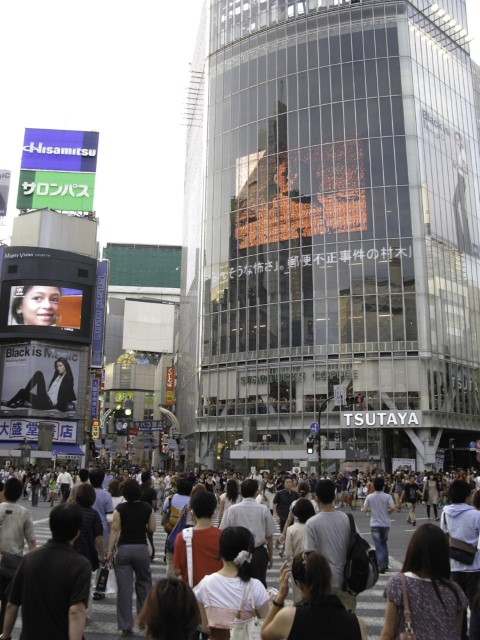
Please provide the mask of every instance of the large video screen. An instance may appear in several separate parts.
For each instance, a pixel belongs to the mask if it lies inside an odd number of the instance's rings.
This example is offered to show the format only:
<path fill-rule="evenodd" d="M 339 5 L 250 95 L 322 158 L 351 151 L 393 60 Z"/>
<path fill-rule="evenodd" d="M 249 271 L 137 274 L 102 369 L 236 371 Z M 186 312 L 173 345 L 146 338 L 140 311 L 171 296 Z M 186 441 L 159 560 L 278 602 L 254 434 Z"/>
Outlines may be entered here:
<path fill-rule="evenodd" d="M 92 310 L 96 276 L 96 261 L 88 257 L 52 249 L 21 247 L 11 247 L 6 250 L 2 267 L 2 280 L 0 292 L 0 338 L 12 338 L 51 339 L 76 342 L 87 344 L 91 342 Z"/>
<path fill-rule="evenodd" d="M 0 335 L 22 335 L 32 337 L 55 337 L 68 340 L 75 337 L 88 339 L 90 330 L 91 287 L 68 283 L 44 281 L 22 281 L 13 283 L 9 281 L 2 283 L 1 301 L 8 301 L 8 305 L 1 305 L 0 314 Z"/>

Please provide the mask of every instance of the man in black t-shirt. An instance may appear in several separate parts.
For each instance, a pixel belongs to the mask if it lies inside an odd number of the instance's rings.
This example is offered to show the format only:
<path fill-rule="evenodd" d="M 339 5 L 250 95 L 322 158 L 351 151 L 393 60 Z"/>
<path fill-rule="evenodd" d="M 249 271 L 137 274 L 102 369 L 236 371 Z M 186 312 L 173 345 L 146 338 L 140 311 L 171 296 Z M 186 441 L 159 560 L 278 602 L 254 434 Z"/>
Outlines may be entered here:
<path fill-rule="evenodd" d="M 74 550 L 72 545 L 78 535 L 82 521 L 82 510 L 77 504 L 62 504 L 53 508 L 50 513 L 50 528 L 53 536 L 47 543 L 24 556 L 13 579 L 7 605 L 2 637 L 6 639 L 10 639 L 20 605 L 22 609 L 22 640 L 37 640 L 41 637 L 51 640 L 64 640 L 68 638 L 81 638 L 85 625 L 91 575 L 91 566 L 89 561 Z"/>
<path fill-rule="evenodd" d="M 151 505 L 155 512 L 158 508 L 157 499 L 157 492 L 153 489 L 152 484 L 151 474 L 148 470 L 141 473 L 141 483 L 140 487 L 142 495 L 142 501 L 146 502 Z M 147 535 L 149 542 L 151 550 L 150 558 L 153 562 L 155 555 L 155 548 L 153 542 L 153 534 L 147 532 Z"/>
<path fill-rule="evenodd" d="M 421 496 L 419 489 L 414 476 L 413 475 L 409 477 L 409 482 L 405 484 L 404 490 L 402 494 L 402 499 L 401 501 L 405 503 L 409 511 L 408 512 L 407 523 L 410 523 L 416 527 L 415 507 Z"/>
<path fill-rule="evenodd" d="M 280 531 L 282 535 L 289 513 L 291 504 L 300 497 L 297 492 L 292 490 L 293 483 L 292 478 L 286 477 L 284 481 L 284 488 L 281 490 L 276 492 L 273 502 L 273 514 L 275 518 L 278 518 L 280 526 Z"/>
<path fill-rule="evenodd" d="M 32 507 L 37 507 L 41 482 L 41 475 L 37 464 L 33 469 L 29 471 L 28 476 L 28 482 L 30 483 L 31 491 L 31 499 Z"/>

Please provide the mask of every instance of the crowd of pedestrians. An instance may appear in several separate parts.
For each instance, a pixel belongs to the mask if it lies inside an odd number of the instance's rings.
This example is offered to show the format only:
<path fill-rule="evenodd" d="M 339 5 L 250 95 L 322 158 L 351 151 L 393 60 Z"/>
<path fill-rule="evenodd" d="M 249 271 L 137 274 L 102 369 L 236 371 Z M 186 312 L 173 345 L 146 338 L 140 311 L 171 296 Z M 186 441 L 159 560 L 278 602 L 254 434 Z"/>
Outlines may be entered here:
<path fill-rule="evenodd" d="M 263 621 L 261 633 L 263 640 L 319 638 L 361 640 L 368 638 L 364 621 L 356 615 L 356 595 L 346 587 L 344 573 L 350 537 L 350 512 L 358 509 L 367 513 L 380 572 L 390 572 L 388 544 L 392 513 L 402 514 L 414 528 L 400 573 L 390 575 L 385 587 L 386 612 L 381 640 L 394 640 L 412 628 L 417 640 L 480 640 L 480 477 L 473 470 L 450 473 L 397 471 L 393 474 L 377 471 L 317 475 L 256 472 L 243 476 L 233 471 L 177 474 L 140 469 L 13 469 L 5 469 L 0 487 L 0 589 L 2 640 L 9 639 L 21 606 L 23 639 L 38 638 L 38 628 L 45 629 L 45 638 L 81 640 L 91 608 L 91 599 L 101 600 L 106 596 L 97 586 L 104 562 L 115 566 L 117 622 L 121 636 L 133 635 L 136 623 L 150 640 L 230 639 L 230 625 L 256 617 Z M 20 504 L 23 498 L 36 508 L 40 500 L 51 504 L 49 523 L 52 536 L 48 543 L 37 548 L 31 513 Z M 277 584 L 267 584 L 267 574 L 276 552 L 284 559 Z M 166 564 L 166 576 L 153 586 L 151 564 L 157 555 Z M 168 535 L 165 549 L 155 549 L 153 535 L 158 527 Z M 430 523 L 415 527 L 419 505 L 423 505 Z M 42 607 L 41 628 L 29 618 L 36 606 Z"/>

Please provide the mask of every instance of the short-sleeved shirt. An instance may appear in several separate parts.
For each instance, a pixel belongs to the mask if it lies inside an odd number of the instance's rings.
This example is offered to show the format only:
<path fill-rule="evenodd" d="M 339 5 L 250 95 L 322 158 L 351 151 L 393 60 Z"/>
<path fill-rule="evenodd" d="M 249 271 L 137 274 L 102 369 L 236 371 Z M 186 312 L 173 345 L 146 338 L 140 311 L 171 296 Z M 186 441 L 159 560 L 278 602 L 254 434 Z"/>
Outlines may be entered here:
<path fill-rule="evenodd" d="M 208 621 L 210 626 L 218 628 L 229 628 L 229 624 L 234 621 L 236 614 L 240 607 L 245 590 L 244 604 L 242 610 L 242 619 L 247 619 L 251 617 L 252 607 L 252 593 L 254 606 L 257 611 L 268 602 L 268 594 L 262 583 L 256 579 L 251 579 L 247 584 L 238 577 L 230 578 L 215 573 L 205 577 L 194 589 L 198 602 L 202 603 L 205 608 Z"/>
<path fill-rule="evenodd" d="M 264 505 L 259 504 L 252 498 L 244 498 L 243 501 L 230 507 L 222 520 L 220 527 L 222 530 L 230 526 L 243 526 L 249 529 L 253 534 L 255 541 L 255 547 L 263 546 L 266 542 L 266 538 L 272 536 L 276 530 L 276 526 L 269 509 Z"/>
<path fill-rule="evenodd" d="M 152 513 L 152 506 L 142 500 L 133 502 L 124 502 L 120 504 L 116 508 L 120 515 L 121 526 L 121 530 L 118 542 L 119 546 L 127 544 L 147 544 L 146 533 L 146 526 Z"/>
<path fill-rule="evenodd" d="M 147 503 L 153 506 L 153 501 L 157 501 L 157 493 L 151 485 L 147 483 L 141 483 L 140 487 L 142 494 L 142 500 Z"/>
<path fill-rule="evenodd" d="M 350 537 L 350 524 L 348 516 L 339 510 L 330 512 L 322 512 L 308 519 L 305 526 L 304 549 L 306 552 L 317 551 L 323 554 L 328 560 L 332 573 L 332 587 L 342 589 L 344 576 L 344 571 L 348 546 Z"/>
<path fill-rule="evenodd" d="M 112 497 L 109 493 L 104 490 L 100 488 L 95 488 L 96 498 L 93 508 L 99 513 L 102 522 L 103 532 L 103 537 L 108 537 L 110 532 L 109 527 L 106 516 L 113 513 L 113 506 Z"/>
<path fill-rule="evenodd" d="M 9 597 L 11 603 L 22 608 L 22 640 L 37 640 L 40 636 L 52 640 L 64 640 L 69 637 L 68 628 L 68 611 L 71 606 L 83 602 L 87 607 L 91 577 L 91 566 L 89 561 L 77 552 L 67 543 L 59 543 L 49 540 L 45 545 L 26 554 L 22 560 L 13 580 Z"/>
<path fill-rule="evenodd" d="M 205 576 L 216 572 L 222 568 L 223 564 L 218 555 L 221 530 L 213 526 L 207 529 L 194 529 L 192 543 L 193 573 L 193 586 L 197 585 Z M 188 583 L 188 576 L 187 561 L 186 544 L 181 534 L 176 536 L 173 564 L 174 569 L 180 569 L 182 580 Z"/>
<path fill-rule="evenodd" d="M 418 636 L 425 640 L 451 640 L 458 637 L 456 622 L 456 614 L 468 607 L 468 600 L 459 586 L 452 582 L 453 587 L 458 595 L 458 601 L 453 591 L 445 585 L 437 584 L 443 603 L 439 600 L 431 580 L 422 579 L 412 573 L 406 573 L 407 594 L 412 618 L 412 625 Z M 396 574 L 389 579 L 385 587 L 384 594 L 385 599 L 394 603 L 399 608 L 395 638 L 404 628 L 405 624 L 402 588 L 400 574 Z"/>
<path fill-rule="evenodd" d="M 279 518 L 283 520 L 287 520 L 289 513 L 291 504 L 299 498 L 298 492 L 292 491 L 288 492 L 285 488 L 276 493 L 273 502 L 276 506 L 276 510 Z"/>
<path fill-rule="evenodd" d="M 391 526 L 391 522 L 388 511 L 389 507 L 393 508 L 394 504 L 393 499 L 390 494 L 387 494 L 382 491 L 376 491 L 373 493 L 368 495 L 366 499 L 365 498 L 364 508 L 369 508 L 371 511 L 370 527 L 381 527 L 388 528 Z"/>
<path fill-rule="evenodd" d="M 79 536 L 73 545 L 74 549 L 89 560 L 92 566 L 92 570 L 96 570 L 99 566 L 98 554 L 96 544 L 96 538 L 103 535 L 103 529 L 100 517 L 97 511 L 90 507 L 82 507 L 82 512 L 83 518 Z"/>
<path fill-rule="evenodd" d="M 6 552 L 22 556 L 24 547 L 25 541 L 29 542 L 35 539 L 33 522 L 29 511 L 23 507 L 15 503 L 4 502 L 0 504 L 0 545 L 2 550 Z"/>

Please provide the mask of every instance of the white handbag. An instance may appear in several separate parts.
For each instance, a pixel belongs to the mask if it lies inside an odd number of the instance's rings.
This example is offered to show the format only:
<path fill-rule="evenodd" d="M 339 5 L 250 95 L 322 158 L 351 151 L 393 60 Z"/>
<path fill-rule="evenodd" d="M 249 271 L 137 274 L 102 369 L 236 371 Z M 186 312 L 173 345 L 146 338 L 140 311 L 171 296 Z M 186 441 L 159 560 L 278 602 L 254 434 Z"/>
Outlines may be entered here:
<path fill-rule="evenodd" d="M 247 620 L 241 620 L 239 617 L 244 605 L 246 589 L 248 585 L 245 585 L 240 608 L 237 613 L 237 618 L 230 625 L 230 640 L 261 640 L 261 630 L 263 622 L 258 616 L 255 608 L 253 594 L 253 588 L 250 583 L 250 592 L 253 617 Z"/>

